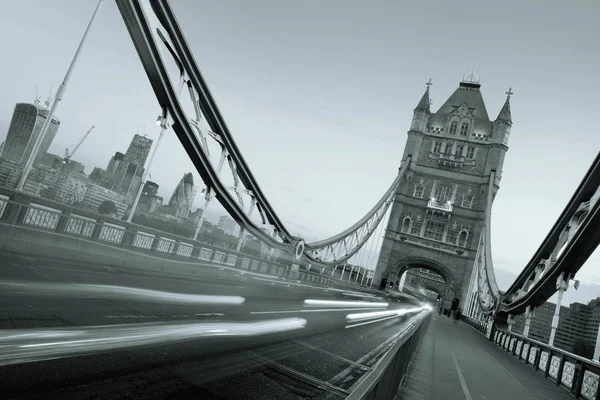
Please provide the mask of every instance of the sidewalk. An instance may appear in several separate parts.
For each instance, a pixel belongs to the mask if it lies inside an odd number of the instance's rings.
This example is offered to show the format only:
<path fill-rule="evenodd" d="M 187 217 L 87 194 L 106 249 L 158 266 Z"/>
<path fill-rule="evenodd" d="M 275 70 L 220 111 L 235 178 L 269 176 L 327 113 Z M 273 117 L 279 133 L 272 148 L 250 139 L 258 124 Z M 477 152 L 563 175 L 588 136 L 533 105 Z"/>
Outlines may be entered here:
<path fill-rule="evenodd" d="M 495 345 L 474 329 L 462 322 L 454 326 L 450 318 L 433 314 L 426 333 L 417 351 L 416 356 L 405 382 L 399 391 L 396 400 L 471 400 L 475 399 L 498 400 L 512 399 L 559 400 L 572 398 L 567 391 L 544 377 L 504 350 Z"/>

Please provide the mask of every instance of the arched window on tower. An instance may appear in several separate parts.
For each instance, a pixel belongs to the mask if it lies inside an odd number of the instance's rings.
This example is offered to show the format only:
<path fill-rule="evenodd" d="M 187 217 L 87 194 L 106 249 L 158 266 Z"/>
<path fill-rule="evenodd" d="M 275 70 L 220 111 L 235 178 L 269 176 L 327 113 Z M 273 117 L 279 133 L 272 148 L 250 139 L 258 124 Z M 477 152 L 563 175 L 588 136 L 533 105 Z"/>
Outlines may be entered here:
<path fill-rule="evenodd" d="M 463 136 L 467 136 L 468 134 L 469 128 L 469 124 L 467 123 L 462 123 L 461 125 L 461 129 L 460 134 Z"/>
<path fill-rule="evenodd" d="M 433 144 L 432 152 L 435 154 L 437 154 L 441 152 L 441 142 L 437 141 L 434 141 Z"/>
<path fill-rule="evenodd" d="M 461 247 L 466 247 L 468 239 L 469 233 L 468 235 L 468 231 L 463 229 L 463 230 L 460 231 L 458 236 L 457 245 Z"/>
<path fill-rule="evenodd" d="M 402 233 L 409 233 L 411 232 L 412 222 L 411 218 L 407 216 L 407 217 L 404 218 L 402 223 L 401 230 Z"/>
<path fill-rule="evenodd" d="M 451 134 L 456 134 L 458 129 L 458 122 L 456 121 L 452 121 L 450 125 L 449 132 Z"/>

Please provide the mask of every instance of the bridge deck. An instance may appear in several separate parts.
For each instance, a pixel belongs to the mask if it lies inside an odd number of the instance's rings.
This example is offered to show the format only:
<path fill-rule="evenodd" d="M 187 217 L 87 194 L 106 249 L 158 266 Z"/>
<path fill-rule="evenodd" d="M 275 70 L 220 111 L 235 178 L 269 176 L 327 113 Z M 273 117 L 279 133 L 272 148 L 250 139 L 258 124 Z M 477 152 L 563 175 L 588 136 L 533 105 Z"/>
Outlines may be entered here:
<path fill-rule="evenodd" d="M 495 345 L 474 329 L 462 322 L 455 326 L 449 318 L 435 314 L 432 319 L 405 382 L 396 396 L 396 400 L 473 399 L 502 400 L 507 399 L 538 399 L 551 400 L 572 398 L 567 391 L 526 366 L 523 362 Z"/>

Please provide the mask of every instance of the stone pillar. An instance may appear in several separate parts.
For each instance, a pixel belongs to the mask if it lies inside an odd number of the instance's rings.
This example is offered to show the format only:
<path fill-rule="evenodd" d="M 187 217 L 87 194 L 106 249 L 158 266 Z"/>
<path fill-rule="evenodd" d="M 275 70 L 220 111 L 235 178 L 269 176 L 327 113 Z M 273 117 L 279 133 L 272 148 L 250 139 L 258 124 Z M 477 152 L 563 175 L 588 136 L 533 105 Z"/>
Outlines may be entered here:
<path fill-rule="evenodd" d="M 523 336 L 528 337 L 531 321 L 531 319 L 534 315 L 533 311 L 533 307 L 530 305 L 531 306 L 527 306 L 525 314 L 525 325 L 523 333 Z"/>
<path fill-rule="evenodd" d="M 558 296 L 555 311 L 551 325 L 551 332 L 549 341 L 549 345 L 553 346 L 556 332 L 559 324 L 559 317 L 562 299 L 564 292 L 568 287 L 569 277 L 564 278 L 564 272 L 562 272 L 557 279 L 556 285 L 558 292 Z"/>
<path fill-rule="evenodd" d="M 508 315 L 508 321 L 507 319 L 508 325 L 508 331 L 511 332 L 512 332 L 512 328 L 514 324 L 515 320 L 514 321 L 514 316 L 511 314 Z"/>

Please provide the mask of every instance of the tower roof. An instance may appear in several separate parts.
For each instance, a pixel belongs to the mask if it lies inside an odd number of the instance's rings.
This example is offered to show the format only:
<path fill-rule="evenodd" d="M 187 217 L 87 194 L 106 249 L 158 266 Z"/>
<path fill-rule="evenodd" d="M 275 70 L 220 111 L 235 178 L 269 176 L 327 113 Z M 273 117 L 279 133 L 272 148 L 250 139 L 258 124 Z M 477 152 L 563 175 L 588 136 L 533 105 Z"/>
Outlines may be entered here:
<path fill-rule="evenodd" d="M 510 98 L 513 93 L 511 88 L 509 88 L 509 91 L 505 93 L 507 94 L 507 98 L 505 102 L 496 119 L 496 122 L 501 122 L 499 121 L 506 122 L 512 124 L 511 112 L 510 107 Z"/>
<path fill-rule="evenodd" d="M 480 84 L 470 80 L 463 80 L 459 86 L 440 108 L 437 112 L 433 114 L 429 120 L 428 126 L 437 127 L 444 127 L 448 118 L 454 111 L 464 103 L 475 116 L 474 128 L 476 132 L 484 134 L 490 134 L 492 129 L 491 124 L 480 89 Z"/>
<path fill-rule="evenodd" d="M 418 111 L 416 110 L 430 112 L 430 101 L 429 90 L 431 85 L 433 85 L 431 82 L 431 78 L 427 83 L 427 88 L 421 99 L 416 107 L 414 111 Z"/>

